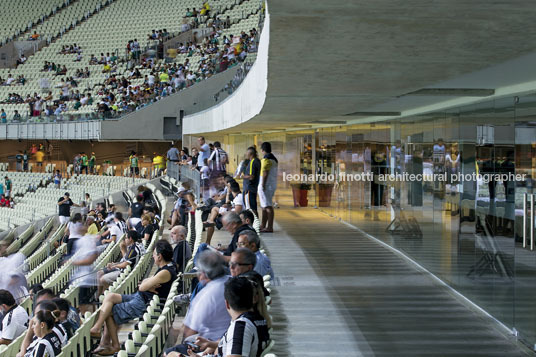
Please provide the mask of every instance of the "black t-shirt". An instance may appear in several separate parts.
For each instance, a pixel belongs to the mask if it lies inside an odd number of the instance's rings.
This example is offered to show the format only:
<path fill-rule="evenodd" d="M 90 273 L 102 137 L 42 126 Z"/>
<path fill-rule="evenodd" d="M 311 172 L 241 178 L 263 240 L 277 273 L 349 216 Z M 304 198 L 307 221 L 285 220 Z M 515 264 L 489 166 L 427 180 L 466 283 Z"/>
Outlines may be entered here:
<path fill-rule="evenodd" d="M 131 205 L 132 216 L 131 217 L 137 218 L 141 218 L 142 212 L 143 214 L 143 209 L 144 205 L 142 203 L 136 202 Z"/>
<path fill-rule="evenodd" d="M 225 256 L 231 256 L 232 252 L 234 252 L 237 248 L 237 242 L 239 237 L 241 233 L 242 232 L 246 230 L 250 230 L 254 231 L 254 229 L 248 225 L 244 224 L 245 225 L 240 226 L 234 234 L 232 239 L 225 252 L 224 253 Z"/>
<path fill-rule="evenodd" d="M 261 164 L 260 160 L 257 158 L 253 158 L 248 164 L 245 169 L 244 174 L 249 175 L 255 177 L 252 179 L 243 179 L 243 186 L 244 192 L 257 192 L 257 190 L 260 178 Z"/>
<path fill-rule="evenodd" d="M 188 262 L 192 256 L 192 251 L 188 243 L 184 240 L 182 241 L 181 241 L 175 246 L 173 254 L 173 262 L 177 265 L 178 269 L 179 272 L 183 272 L 185 266 Z"/>
<path fill-rule="evenodd" d="M 171 279 L 167 282 L 162 284 L 156 289 L 157 295 L 161 298 L 167 298 L 173 282 L 177 277 L 177 272 L 176 267 L 174 263 L 169 263 L 163 267 L 158 269 L 155 274 L 156 275 L 162 270 L 168 270 L 171 275 Z M 152 299 L 155 294 L 153 292 L 145 291 L 139 291 L 139 293 L 143 298 L 146 303 L 147 303 Z"/>
<path fill-rule="evenodd" d="M 149 224 L 146 226 L 145 227 L 139 222 L 136 226 L 135 228 L 141 238 L 144 238 L 145 234 L 149 234 L 149 240 L 150 240 L 155 230 L 155 229 L 153 224 Z"/>
<path fill-rule="evenodd" d="M 73 204 L 72 200 L 69 198 L 68 200 L 60 205 L 59 206 L 59 216 L 64 216 L 69 217 L 70 215 L 70 209 Z M 64 197 L 60 197 L 58 201 L 58 203 L 64 200 Z"/>

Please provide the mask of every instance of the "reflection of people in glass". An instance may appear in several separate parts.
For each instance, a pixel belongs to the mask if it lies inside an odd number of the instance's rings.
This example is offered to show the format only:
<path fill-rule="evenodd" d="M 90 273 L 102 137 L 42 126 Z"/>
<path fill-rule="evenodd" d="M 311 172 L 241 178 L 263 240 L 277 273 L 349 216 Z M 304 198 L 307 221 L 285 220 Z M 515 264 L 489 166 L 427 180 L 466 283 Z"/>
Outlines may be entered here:
<path fill-rule="evenodd" d="M 453 143 L 450 150 L 446 155 L 445 159 L 446 163 L 447 175 L 447 182 L 454 184 L 458 183 L 457 179 L 453 181 L 454 176 L 459 173 L 460 165 L 460 154 L 458 150 L 458 143 Z"/>
<path fill-rule="evenodd" d="M 312 147 L 311 143 L 307 143 L 304 148 L 302 160 L 302 165 L 303 173 L 307 175 L 311 174 L 312 172 Z"/>
<path fill-rule="evenodd" d="M 395 145 L 391 146 L 390 154 L 391 158 L 390 162 L 394 170 L 393 174 L 402 174 L 404 167 L 404 152 L 401 145 L 401 140 L 396 140 Z M 401 182 L 394 181 L 394 200 L 393 204 L 400 206 L 401 190 Z"/>
<path fill-rule="evenodd" d="M 446 148 L 442 138 L 439 138 L 436 144 L 433 145 L 432 159 L 433 169 L 433 174 L 438 175 L 442 175 L 446 172 L 445 170 L 445 166 Z M 433 181 L 434 187 L 434 191 L 438 192 L 441 198 L 443 197 L 444 191 L 445 186 L 443 181 L 437 179 Z"/>
<path fill-rule="evenodd" d="M 515 190 L 516 182 L 508 180 L 503 182 L 505 190 L 505 201 L 506 199 L 505 208 L 505 221 L 503 229 L 504 230 L 504 234 L 509 236 L 513 233 L 514 229 L 515 211 Z M 506 175 L 510 174 L 515 175 L 515 165 L 513 161 L 514 153 L 513 151 L 509 151 L 506 156 L 504 161 L 501 166 L 501 173 Z"/>
<path fill-rule="evenodd" d="M 378 148 L 371 156 L 371 170 L 374 176 L 371 186 L 372 205 L 377 207 L 385 204 L 384 199 L 384 194 L 386 182 L 380 180 L 378 175 L 383 175 L 384 177 L 387 173 L 387 166 L 386 153 Z"/>

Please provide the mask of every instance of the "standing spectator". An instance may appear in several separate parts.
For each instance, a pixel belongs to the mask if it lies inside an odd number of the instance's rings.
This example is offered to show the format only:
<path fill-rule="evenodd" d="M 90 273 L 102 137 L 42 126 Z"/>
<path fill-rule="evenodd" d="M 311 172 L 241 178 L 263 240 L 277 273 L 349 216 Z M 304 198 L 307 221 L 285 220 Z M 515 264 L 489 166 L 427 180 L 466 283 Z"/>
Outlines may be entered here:
<path fill-rule="evenodd" d="M 17 111 L 19 110 L 15 110 L 14 113 L 12 120 L 14 122 L 20 122 L 22 118 L 19 112 Z"/>
<path fill-rule="evenodd" d="M 202 136 L 201 135 L 198 139 L 199 147 L 199 157 L 197 161 L 199 167 L 206 165 L 208 164 L 204 162 L 206 158 L 207 161 L 210 157 L 210 153 L 211 154 L 209 145 L 206 142 L 204 137 Z"/>
<path fill-rule="evenodd" d="M 58 202 L 59 210 L 59 220 L 60 224 L 66 224 L 69 222 L 70 216 L 70 210 L 72 205 L 77 206 L 79 205 L 73 203 L 69 196 L 70 196 L 69 192 L 65 192 L 64 196 L 59 198 Z"/>
<path fill-rule="evenodd" d="M 87 231 L 87 227 L 84 224 L 82 214 L 76 213 L 66 227 L 64 233 L 65 236 L 68 236 L 67 255 L 70 256 L 72 252 L 73 248 L 77 241 L 85 235 Z"/>
<path fill-rule="evenodd" d="M 53 178 L 53 181 L 56 188 L 60 188 L 61 184 L 62 175 L 61 174 L 59 170 L 56 170 L 56 172 Z"/>
<path fill-rule="evenodd" d="M 200 169 L 200 173 L 202 196 L 203 200 L 206 201 L 210 196 L 209 192 L 210 184 L 210 179 L 211 171 L 208 165 L 208 159 L 205 158 L 203 164 Z"/>
<path fill-rule="evenodd" d="M 23 152 L 21 151 L 19 151 L 15 157 L 16 161 L 16 171 L 19 172 L 23 170 Z"/>
<path fill-rule="evenodd" d="M 0 118 L 2 123 L 7 123 L 7 114 L 6 114 L 4 109 L 2 108 L 0 111 Z"/>
<path fill-rule="evenodd" d="M 132 177 L 140 176 L 139 175 L 139 160 L 136 152 L 134 151 L 132 151 L 130 157 L 129 156 L 130 168 L 130 172 Z"/>
<path fill-rule="evenodd" d="M 86 176 L 88 173 L 88 158 L 84 151 L 83 153 L 82 151 L 81 156 L 81 166 L 80 173 L 82 173 L 85 169 Z"/>
<path fill-rule="evenodd" d="M 258 187 L 259 198 L 262 211 L 262 219 L 260 228 L 261 232 L 272 233 L 273 231 L 274 212 L 272 200 L 277 186 L 278 162 L 277 158 L 272 153 L 271 142 L 263 142 L 261 146 L 261 152 L 263 155 L 261 162 L 260 179 Z"/>
<path fill-rule="evenodd" d="M 154 155 L 153 160 L 153 165 L 156 170 L 156 175 L 159 176 L 160 176 L 165 168 L 165 164 L 164 157 L 161 155 L 155 152 L 152 154 Z"/>
<path fill-rule="evenodd" d="M 20 336 L 26 331 L 26 327 L 29 319 L 27 312 L 24 308 L 16 304 L 15 298 L 13 296 L 8 290 L 0 290 L 0 305 L 1 309 L 4 313 L 3 318 L 1 321 L 0 338 L 0 345 L 7 345 Z"/>
<path fill-rule="evenodd" d="M 89 170 L 91 174 L 95 174 L 95 171 L 96 157 L 94 152 L 92 152 L 89 161 Z"/>
<path fill-rule="evenodd" d="M 257 208 L 257 191 L 260 180 L 261 163 L 257 156 L 257 150 L 253 147 L 249 147 L 247 151 L 246 155 L 249 160 L 249 162 L 245 169 L 245 173 L 243 177 L 243 181 L 244 201 L 246 209 L 251 209 L 258 217 Z"/>
<path fill-rule="evenodd" d="M 171 143 L 170 148 L 167 152 L 166 156 L 169 161 L 177 163 L 180 161 L 178 149 L 172 144 Z"/>
<path fill-rule="evenodd" d="M 29 157 L 27 151 L 25 150 L 23 154 L 23 171 L 26 172 L 28 171 L 28 163 Z"/>
<path fill-rule="evenodd" d="M 45 155 L 45 153 L 41 150 L 40 150 L 36 152 L 35 157 L 37 164 L 38 169 L 40 172 L 42 171 L 43 163 Z"/>
<path fill-rule="evenodd" d="M 8 178 L 8 176 L 5 176 L 5 196 L 7 197 L 11 197 L 12 183 L 11 179 Z"/>
<path fill-rule="evenodd" d="M 134 228 L 141 220 L 141 216 L 143 212 L 144 203 L 143 202 L 143 195 L 139 194 L 136 197 L 136 202 L 132 203 L 130 207 L 128 212 L 129 216 L 129 220 L 128 221 L 130 228 Z"/>

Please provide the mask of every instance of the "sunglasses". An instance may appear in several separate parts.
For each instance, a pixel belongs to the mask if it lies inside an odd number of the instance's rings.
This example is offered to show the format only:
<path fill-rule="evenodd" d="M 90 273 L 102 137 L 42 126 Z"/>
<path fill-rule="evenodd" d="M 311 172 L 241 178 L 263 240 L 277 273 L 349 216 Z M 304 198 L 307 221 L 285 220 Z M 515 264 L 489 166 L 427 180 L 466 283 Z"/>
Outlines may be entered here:
<path fill-rule="evenodd" d="M 251 264 L 241 263 L 233 262 L 229 262 L 229 265 L 231 268 L 235 268 L 237 266 L 247 266 Z"/>

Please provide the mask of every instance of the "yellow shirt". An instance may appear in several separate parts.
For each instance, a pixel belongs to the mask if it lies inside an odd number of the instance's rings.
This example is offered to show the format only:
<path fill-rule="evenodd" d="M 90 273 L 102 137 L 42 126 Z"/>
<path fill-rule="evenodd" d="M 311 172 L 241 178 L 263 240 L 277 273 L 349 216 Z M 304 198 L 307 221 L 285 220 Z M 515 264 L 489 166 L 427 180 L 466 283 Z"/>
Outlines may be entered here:
<path fill-rule="evenodd" d="M 162 72 L 159 77 L 161 82 L 168 82 L 169 80 L 169 76 L 166 72 Z"/>
<path fill-rule="evenodd" d="M 164 163 L 164 159 L 163 156 L 159 155 L 158 155 L 153 158 L 153 164 L 159 168 L 163 168 Z"/>
<path fill-rule="evenodd" d="M 89 226 L 87 231 L 87 235 L 96 235 L 100 232 L 99 231 L 95 223 L 94 223 Z"/>
<path fill-rule="evenodd" d="M 43 162 L 44 157 L 45 155 L 43 151 L 37 151 L 35 155 L 37 163 L 38 162 Z"/>

